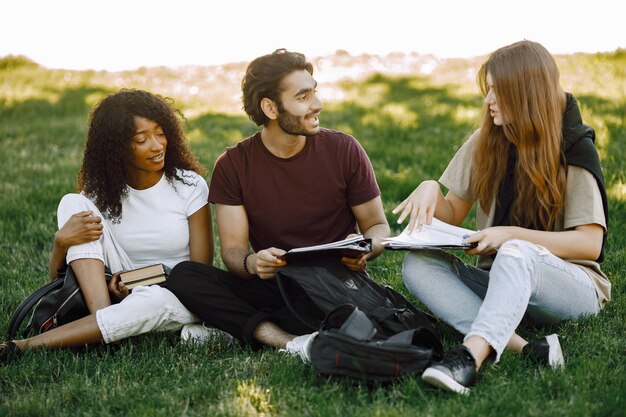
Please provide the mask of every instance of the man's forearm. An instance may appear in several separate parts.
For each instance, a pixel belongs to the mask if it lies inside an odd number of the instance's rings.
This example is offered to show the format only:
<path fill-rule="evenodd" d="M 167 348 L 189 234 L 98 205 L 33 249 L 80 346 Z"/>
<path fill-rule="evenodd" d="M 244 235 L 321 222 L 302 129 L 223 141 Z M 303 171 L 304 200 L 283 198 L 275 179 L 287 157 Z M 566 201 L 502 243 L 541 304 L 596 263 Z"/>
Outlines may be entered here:
<path fill-rule="evenodd" d="M 250 268 L 251 262 L 250 257 L 255 255 L 247 256 L 251 253 L 249 251 L 241 248 L 229 248 L 221 251 L 222 260 L 229 272 L 241 278 L 249 278 L 252 276 Z M 244 267 L 244 259 L 246 262 L 246 270 Z"/>
<path fill-rule="evenodd" d="M 384 251 L 384 247 L 382 246 L 381 239 L 385 238 L 390 236 L 390 226 L 386 223 L 382 223 L 371 226 L 367 231 L 362 234 L 366 238 L 372 238 L 372 251 L 367 257 L 368 260 L 374 259 L 378 256 Z"/>

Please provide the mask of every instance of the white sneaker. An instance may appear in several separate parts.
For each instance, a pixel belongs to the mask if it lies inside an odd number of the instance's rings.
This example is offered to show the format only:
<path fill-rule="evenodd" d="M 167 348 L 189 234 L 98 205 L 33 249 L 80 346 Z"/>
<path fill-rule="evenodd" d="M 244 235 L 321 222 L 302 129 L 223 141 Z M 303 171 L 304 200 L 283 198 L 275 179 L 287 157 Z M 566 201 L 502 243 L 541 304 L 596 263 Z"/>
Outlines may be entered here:
<path fill-rule="evenodd" d="M 304 363 L 310 363 L 310 348 L 313 340 L 318 333 L 316 330 L 316 332 L 299 336 L 296 337 L 287 343 L 285 349 L 281 349 L 281 351 L 285 351 L 293 356 L 299 356 Z"/>
<path fill-rule="evenodd" d="M 219 329 L 207 326 L 203 323 L 189 323 L 182 327 L 180 335 L 183 343 L 188 344 L 197 344 L 201 345 L 211 341 L 224 340 L 231 344 L 234 342 L 234 338 L 228 333 Z"/>

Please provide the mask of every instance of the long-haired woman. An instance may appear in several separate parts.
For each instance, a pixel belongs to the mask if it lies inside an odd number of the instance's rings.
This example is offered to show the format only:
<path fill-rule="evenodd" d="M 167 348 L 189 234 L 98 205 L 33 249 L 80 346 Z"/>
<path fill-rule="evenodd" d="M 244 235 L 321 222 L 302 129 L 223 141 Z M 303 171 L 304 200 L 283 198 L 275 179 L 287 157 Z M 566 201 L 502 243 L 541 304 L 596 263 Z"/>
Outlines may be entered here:
<path fill-rule="evenodd" d="M 172 267 L 185 259 L 212 265 L 214 251 L 210 211 L 208 205 L 208 186 L 201 175 L 204 171 L 189 148 L 180 123 L 182 114 L 173 107 L 170 100 L 146 91 L 125 89 L 103 99 L 92 111 L 82 165 L 78 177 L 79 194 L 67 194 L 60 202 L 57 213 L 60 230 L 56 233 L 49 268 L 52 277 L 68 263 L 73 270 L 82 291 L 91 315 L 28 339 L 16 340 L 0 346 L 0 357 L 8 359 L 26 348 L 49 347 L 70 347 L 102 342 L 111 343 L 127 337 L 153 331 L 177 330 L 186 325 L 192 325 L 198 321 L 169 290 L 157 285 L 135 287 L 131 294 L 120 281 L 118 272 L 159 263 Z M 115 274 L 107 286 L 105 277 L 105 266 Z M 121 302 L 111 305 L 111 298 Z"/>
<path fill-rule="evenodd" d="M 404 261 L 403 276 L 407 289 L 436 314 L 464 335 L 463 343 L 445 354 L 443 359 L 426 370 L 422 378 L 432 384 L 460 393 L 467 393 L 485 359 L 499 360 L 505 346 L 554 367 L 562 366 L 564 362 L 558 336 L 552 335 L 528 342 L 515 333 L 524 316 L 539 325 L 551 325 L 564 320 L 597 314 L 610 298 L 610 283 L 599 267 L 603 256 L 608 217 L 606 196 L 599 159 L 594 146 L 594 130 L 583 124 L 575 98 L 561 89 L 556 61 L 542 45 L 529 41 L 522 41 L 495 50 L 482 65 L 477 78 L 485 98 L 481 125 L 458 151 L 438 181 L 449 191 L 444 196 L 437 181 L 424 181 L 393 212 L 400 213 L 399 224 L 408 216 L 410 230 L 431 222 L 432 216 L 458 226 L 476 202 L 478 232 L 468 237 L 466 243 L 478 245 L 466 253 L 478 256 L 477 267 L 470 266 L 451 254 L 429 250 L 409 252 Z"/>

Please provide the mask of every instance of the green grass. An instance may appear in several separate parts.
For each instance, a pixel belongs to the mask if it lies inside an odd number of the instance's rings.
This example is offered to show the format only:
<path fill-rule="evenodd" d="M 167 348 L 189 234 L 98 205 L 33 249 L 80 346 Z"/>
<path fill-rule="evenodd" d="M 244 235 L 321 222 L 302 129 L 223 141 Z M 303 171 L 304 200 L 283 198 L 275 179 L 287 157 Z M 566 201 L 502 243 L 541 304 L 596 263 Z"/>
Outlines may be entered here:
<path fill-rule="evenodd" d="M 506 353 L 498 365 L 485 368 L 470 398 L 463 398 L 426 387 L 418 378 L 409 378 L 387 387 L 368 388 L 325 380 L 305 365 L 274 350 L 231 350 L 220 344 L 196 348 L 181 346 L 175 334 L 153 334 L 123 342 L 118 347 L 80 352 L 45 350 L 27 353 L 21 360 L 0 368 L 0 416 L 88 415 L 161 416 L 454 416 L 517 415 L 540 416 L 621 416 L 626 408 L 626 307 L 624 281 L 626 258 L 626 165 L 623 161 L 626 154 L 626 53 L 619 51 L 609 54 L 557 56 L 564 87 L 578 96 L 584 119 L 597 130 L 597 143 L 603 163 L 609 195 L 611 228 L 604 267 L 613 284 L 613 300 L 598 317 L 563 324 L 551 329 L 522 328 L 522 335 L 532 337 L 554 330 L 561 335 L 568 367 L 560 373 L 527 364 L 519 356 Z M 45 69 L 21 57 L 0 58 L 0 295 L 0 333 L 5 334 L 10 315 L 20 301 L 47 280 L 46 264 L 56 226 L 55 208 L 61 196 L 74 190 L 76 172 L 80 164 L 89 109 L 100 98 L 122 86 L 144 88 L 173 97 L 188 117 L 187 131 L 194 150 L 208 169 L 224 148 L 251 134 L 257 128 L 240 112 L 238 85 L 243 65 L 199 68 L 146 68 L 118 73 Z M 322 124 L 355 135 L 371 157 L 382 191 L 386 213 L 395 233 L 400 231 L 390 210 L 423 179 L 437 178 L 462 141 L 476 126 L 481 99 L 470 72 L 478 66 L 477 60 L 444 60 L 432 74 L 370 74 L 358 79 L 320 83 L 320 92 L 341 91 L 341 100 L 325 101 Z M 401 279 L 402 253 L 390 251 L 368 266 L 373 277 L 407 294 Z M 458 342 L 458 337 L 449 333 L 443 342 L 449 347 Z"/>

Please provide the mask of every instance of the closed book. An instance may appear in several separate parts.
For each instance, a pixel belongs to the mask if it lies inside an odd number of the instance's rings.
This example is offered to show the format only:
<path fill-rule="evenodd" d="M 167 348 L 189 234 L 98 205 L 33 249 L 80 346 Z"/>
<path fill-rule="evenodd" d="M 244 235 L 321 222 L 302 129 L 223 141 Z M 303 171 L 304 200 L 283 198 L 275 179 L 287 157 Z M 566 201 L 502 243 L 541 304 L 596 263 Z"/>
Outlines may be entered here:
<path fill-rule="evenodd" d="M 170 268 L 163 264 L 156 264 L 131 270 L 120 273 L 120 279 L 128 289 L 132 289 L 137 286 L 144 286 L 156 284 L 161 284 L 165 282 L 170 271 Z"/>

